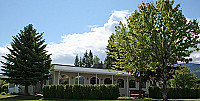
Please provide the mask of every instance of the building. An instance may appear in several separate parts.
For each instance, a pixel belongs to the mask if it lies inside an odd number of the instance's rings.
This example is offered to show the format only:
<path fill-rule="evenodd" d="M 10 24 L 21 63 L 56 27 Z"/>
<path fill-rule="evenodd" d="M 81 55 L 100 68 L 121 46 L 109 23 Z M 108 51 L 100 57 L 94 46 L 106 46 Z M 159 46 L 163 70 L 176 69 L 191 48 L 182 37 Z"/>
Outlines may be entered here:
<path fill-rule="evenodd" d="M 119 71 L 110 71 L 106 69 L 87 68 L 83 67 L 78 67 L 67 65 L 54 64 L 53 68 L 51 70 L 52 77 L 43 84 L 41 83 L 36 84 L 38 85 L 33 85 L 29 86 L 29 94 L 34 95 L 35 93 L 39 93 L 43 91 L 42 90 L 43 85 L 58 84 L 119 84 L 120 95 L 123 96 L 130 96 L 130 93 L 133 92 L 137 92 L 139 89 L 139 82 L 137 82 L 133 76 L 132 77 L 130 73 Z M 14 92 L 23 94 L 24 92 L 24 86 L 9 84 L 8 89 L 9 92 L 12 93 Z M 150 85 L 150 82 L 148 81 L 142 83 L 142 90 L 146 93 L 144 94 L 148 94 L 148 89 Z"/>
<path fill-rule="evenodd" d="M 56 64 L 53 67 L 53 72 L 52 83 L 55 84 L 116 84 L 118 83 L 120 88 L 119 88 L 121 97 L 122 96 L 130 96 L 130 92 L 139 90 L 139 84 L 134 78 L 130 73 L 119 71 L 109 71 L 106 69 L 87 68 L 82 67 L 78 67 L 66 65 L 62 65 Z M 150 86 L 150 82 L 149 81 L 142 83 L 142 89 L 147 95 L 148 93 L 148 87 Z M 49 84 L 47 83 L 46 83 L 47 85 Z"/>

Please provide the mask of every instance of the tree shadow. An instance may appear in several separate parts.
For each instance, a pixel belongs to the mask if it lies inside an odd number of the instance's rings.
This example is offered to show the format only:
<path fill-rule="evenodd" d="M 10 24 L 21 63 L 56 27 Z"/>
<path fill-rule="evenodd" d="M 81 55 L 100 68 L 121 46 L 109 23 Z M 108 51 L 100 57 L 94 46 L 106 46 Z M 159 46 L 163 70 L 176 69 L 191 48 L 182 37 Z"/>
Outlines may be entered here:
<path fill-rule="evenodd" d="M 5 98 L 1 98 L 0 100 L 39 100 L 43 97 L 39 96 L 30 96 L 20 95 L 16 95 L 18 96 L 13 96 L 9 97 L 9 96 Z"/>

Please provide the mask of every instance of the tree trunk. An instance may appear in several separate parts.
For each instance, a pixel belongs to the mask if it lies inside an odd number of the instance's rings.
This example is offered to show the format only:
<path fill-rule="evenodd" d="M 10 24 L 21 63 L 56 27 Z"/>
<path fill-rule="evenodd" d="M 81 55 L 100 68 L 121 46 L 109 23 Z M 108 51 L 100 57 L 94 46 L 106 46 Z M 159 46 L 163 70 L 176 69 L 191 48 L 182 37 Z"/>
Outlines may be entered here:
<path fill-rule="evenodd" d="M 165 65 L 164 70 L 163 75 L 164 73 L 163 80 L 163 90 L 162 95 L 163 93 L 163 101 L 168 101 L 167 96 L 167 76 L 166 67 Z"/>
<path fill-rule="evenodd" d="M 142 86 L 141 75 L 139 77 L 139 98 L 142 98 L 141 94 L 142 88 Z"/>
<path fill-rule="evenodd" d="M 28 85 L 25 85 L 25 87 L 24 94 L 27 95 L 28 95 Z"/>

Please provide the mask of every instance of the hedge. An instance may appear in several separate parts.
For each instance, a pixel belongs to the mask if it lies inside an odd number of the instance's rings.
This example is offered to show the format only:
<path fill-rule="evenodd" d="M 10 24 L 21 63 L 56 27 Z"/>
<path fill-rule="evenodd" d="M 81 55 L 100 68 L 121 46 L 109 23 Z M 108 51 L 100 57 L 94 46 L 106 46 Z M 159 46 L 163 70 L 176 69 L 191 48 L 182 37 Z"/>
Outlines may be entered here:
<path fill-rule="evenodd" d="M 53 98 L 70 99 L 99 99 L 103 100 L 112 99 L 116 99 L 120 96 L 119 87 L 116 85 L 45 85 L 43 88 L 43 94 L 44 98 Z"/>
<path fill-rule="evenodd" d="M 191 99 L 200 98 L 200 88 L 178 88 L 170 87 L 172 88 L 167 88 L 167 97 L 170 99 Z M 149 87 L 149 97 L 152 98 L 162 98 L 162 88 L 160 87 Z"/>

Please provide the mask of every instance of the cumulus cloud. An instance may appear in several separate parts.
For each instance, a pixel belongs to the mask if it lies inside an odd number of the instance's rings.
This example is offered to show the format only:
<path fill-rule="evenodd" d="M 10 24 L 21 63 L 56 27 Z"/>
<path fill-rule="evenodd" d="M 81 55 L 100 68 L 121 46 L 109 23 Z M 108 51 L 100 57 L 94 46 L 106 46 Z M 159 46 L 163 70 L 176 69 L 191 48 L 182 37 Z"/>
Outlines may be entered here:
<path fill-rule="evenodd" d="M 5 61 L 5 59 L 1 56 L 5 56 L 8 52 L 9 54 L 9 51 L 5 45 L 4 47 L 0 47 L 0 61 Z M 0 62 L 0 70 L 2 65 Z M 1 73 L 1 69 L 0 71 Z"/>
<path fill-rule="evenodd" d="M 89 25 L 88 27 L 90 28 L 99 27 L 99 25 Z"/>
<path fill-rule="evenodd" d="M 73 64 L 74 62 L 75 55 L 77 54 L 82 57 L 86 50 L 92 50 L 92 51 L 94 55 L 98 55 L 102 61 L 103 61 L 106 55 L 105 50 L 107 49 L 105 49 L 108 43 L 108 40 L 111 34 L 114 33 L 115 29 L 116 28 L 114 27 L 118 25 L 120 21 L 125 22 L 125 17 L 126 17 L 130 14 L 127 10 L 125 11 L 114 11 L 111 15 L 107 23 L 106 23 L 101 27 L 98 26 L 100 25 L 91 25 L 87 27 L 91 27 L 91 30 L 92 31 L 79 34 L 64 35 L 62 36 L 62 40 L 61 42 L 57 44 L 53 43 L 48 45 L 48 49 L 49 53 L 52 53 L 52 57 L 53 63 L 69 64 Z"/>
<path fill-rule="evenodd" d="M 53 61 L 52 62 L 52 63 L 67 64 L 72 64 L 74 63 L 74 59 L 76 55 L 77 54 L 82 57 L 86 50 L 92 50 L 92 51 L 94 55 L 98 55 L 102 61 L 103 61 L 106 55 L 105 50 L 107 49 L 105 49 L 108 43 L 108 40 L 111 34 L 114 33 L 115 27 L 116 26 L 118 25 L 120 21 L 124 22 L 125 21 L 125 17 L 126 17 L 130 14 L 127 10 L 125 11 L 113 11 L 113 12 L 109 18 L 109 20 L 103 26 L 97 25 L 90 25 L 91 31 L 89 32 L 82 33 L 78 34 L 65 35 L 61 36 L 62 40 L 61 39 L 60 43 L 52 43 L 54 42 L 48 43 L 47 49 L 52 55 L 51 57 Z M 0 56 L 2 56 L 10 52 L 8 50 L 6 47 L 10 45 L 8 45 L 4 47 L 0 47 Z M 0 61 L 5 61 L 4 58 L 0 57 Z M 1 62 L 0 65 L 1 66 L 2 66 Z"/>

